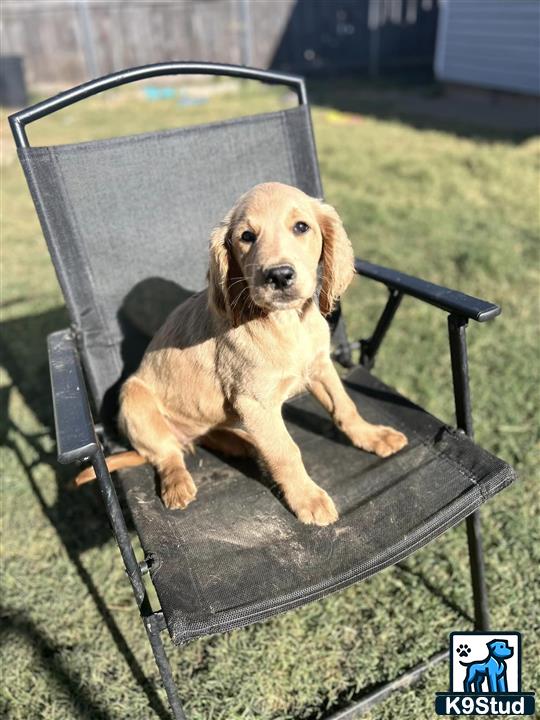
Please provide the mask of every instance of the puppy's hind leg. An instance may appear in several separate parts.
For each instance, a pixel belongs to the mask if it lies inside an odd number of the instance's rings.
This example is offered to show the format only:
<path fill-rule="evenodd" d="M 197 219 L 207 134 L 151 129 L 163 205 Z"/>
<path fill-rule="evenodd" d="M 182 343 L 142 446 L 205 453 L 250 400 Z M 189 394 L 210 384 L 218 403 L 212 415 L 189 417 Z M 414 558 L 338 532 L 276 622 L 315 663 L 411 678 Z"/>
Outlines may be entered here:
<path fill-rule="evenodd" d="M 190 474 L 186 467 L 182 447 L 150 389 L 139 378 L 133 377 L 126 382 L 122 389 L 120 401 L 120 425 L 135 449 L 157 469 L 161 482 L 161 496 L 165 506 L 170 509 L 185 508 L 196 497 L 196 487 Z"/>

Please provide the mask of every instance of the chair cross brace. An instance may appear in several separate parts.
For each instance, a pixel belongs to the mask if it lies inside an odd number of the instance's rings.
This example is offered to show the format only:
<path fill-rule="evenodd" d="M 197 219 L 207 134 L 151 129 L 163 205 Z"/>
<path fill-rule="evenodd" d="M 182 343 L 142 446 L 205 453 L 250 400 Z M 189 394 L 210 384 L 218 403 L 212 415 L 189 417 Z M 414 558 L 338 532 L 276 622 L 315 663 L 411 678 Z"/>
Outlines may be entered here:
<path fill-rule="evenodd" d="M 361 352 L 360 359 L 360 364 L 370 371 L 373 368 L 376 354 L 399 307 L 404 293 L 394 288 L 389 288 L 389 297 L 373 333 L 369 339 L 360 340 L 360 348 Z"/>

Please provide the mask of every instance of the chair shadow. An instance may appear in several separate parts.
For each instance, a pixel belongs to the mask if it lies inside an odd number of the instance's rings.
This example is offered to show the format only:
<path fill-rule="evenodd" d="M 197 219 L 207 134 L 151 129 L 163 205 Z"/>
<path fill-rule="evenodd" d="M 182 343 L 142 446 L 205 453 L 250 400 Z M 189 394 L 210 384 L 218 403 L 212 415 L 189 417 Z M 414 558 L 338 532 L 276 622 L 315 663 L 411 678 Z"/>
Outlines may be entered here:
<path fill-rule="evenodd" d="M 170 716 L 157 692 L 139 664 L 102 597 L 92 577 L 81 562 L 81 554 L 89 548 L 101 546 L 110 540 L 111 533 L 96 485 L 89 485 L 75 490 L 72 484 L 73 469 L 58 465 L 55 453 L 44 450 L 41 439 L 53 433 L 54 423 L 50 398 L 46 335 L 69 324 L 63 307 L 43 313 L 5 322 L 1 328 L 0 360 L 14 384 L 1 388 L 0 440 L 14 453 L 24 472 L 39 506 L 55 531 L 78 575 L 91 597 L 116 646 L 128 665 L 137 683 L 146 695 L 149 705 L 161 720 L 169 720 Z M 78 681 L 61 662 L 53 663 L 53 671 L 58 674 L 58 680 L 70 690 L 75 703 L 93 708 L 85 717 L 107 720 L 108 716 L 103 709 L 86 697 Z M 9 395 L 16 388 L 45 430 L 34 434 L 26 432 L 8 415 Z M 57 482 L 56 500 L 52 506 L 46 502 L 34 474 L 34 469 L 43 463 L 53 469 Z M 39 633 L 25 620 L 20 620 L 20 633 Z M 21 447 L 23 443 L 31 448 L 36 459 L 28 462 Z M 47 649 L 43 643 L 38 647 Z"/>
<path fill-rule="evenodd" d="M 416 578 L 421 581 L 427 591 L 439 599 L 447 608 L 455 613 L 468 622 L 474 625 L 474 618 L 465 610 L 450 598 L 426 576 L 426 574 L 417 570 L 410 568 L 405 562 L 401 562 L 394 566 L 398 572 L 405 576 L 411 576 Z"/>
<path fill-rule="evenodd" d="M 111 716 L 99 701 L 94 698 L 83 686 L 81 677 L 71 669 L 61 657 L 61 647 L 55 644 L 29 619 L 22 612 L 5 607 L 0 607 L 0 638 L 13 633 L 24 640 L 31 646 L 33 653 L 39 655 L 43 662 L 43 666 L 47 669 L 56 684 L 69 693 L 74 705 L 81 720 L 110 720 Z"/>

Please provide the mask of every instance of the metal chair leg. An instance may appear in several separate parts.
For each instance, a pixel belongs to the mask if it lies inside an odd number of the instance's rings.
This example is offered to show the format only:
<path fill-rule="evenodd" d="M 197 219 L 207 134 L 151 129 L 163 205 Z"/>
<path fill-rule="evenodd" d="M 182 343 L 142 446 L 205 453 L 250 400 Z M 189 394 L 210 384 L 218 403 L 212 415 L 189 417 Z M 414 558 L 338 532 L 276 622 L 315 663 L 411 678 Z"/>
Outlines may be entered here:
<path fill-rule="evenodd" d="M 466 519 L 466 523 L 470 565 L 474 605 L 475 629 L 479 631 L 488 631 L 490 623 L 486 585 L 484 559 L 482 544 L 480 517 L 480 512 L 478 510 Z"/>
<path fill-rule="evenodd" d="M 145 627 L 153 652 L 156 664 L 159 670 L 173 716 L 175 720 L 187 720 L 172 674 L 171 668 L 162 641 L 160 633 L 160 628 L 154 616 L 143 618 Z"/>
<path fill-rule="evenodd" d="M 467 319 L 451 315 L 448 319 L 448 325 L 457 426 L 472 439 L 473 435 L 472 408 L 469 381 L 466 335 Z M 487 630 L 489 626 L 489 615 L 481 532 L 480 515 L 478 510 L 466 519 L 466 523 L 475 614 L 475 629 L 480 630 Z"/>

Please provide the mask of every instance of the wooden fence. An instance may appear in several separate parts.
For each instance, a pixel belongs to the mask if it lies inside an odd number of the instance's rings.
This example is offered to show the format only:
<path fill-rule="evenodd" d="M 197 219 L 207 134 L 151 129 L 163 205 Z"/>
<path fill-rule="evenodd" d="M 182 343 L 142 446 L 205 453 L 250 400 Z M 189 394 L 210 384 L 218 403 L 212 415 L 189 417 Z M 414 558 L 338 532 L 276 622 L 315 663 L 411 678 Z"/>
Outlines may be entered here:
<path fill-rule="evenodd" d="M 369 70 L 373 75 L 391 66 L 431 65 L 435 40 L 436 0 L 116 0 L 108 2 L 101 0 L 3 0 L 1 4 L 2 55 L 23 55 L 28 85 L 70 85 L 92 77 L 130 66 L 168 60 L 198 60 L 250 64 L 255 66 L 280 68 L 310 74 L 318 71 Z"/>

